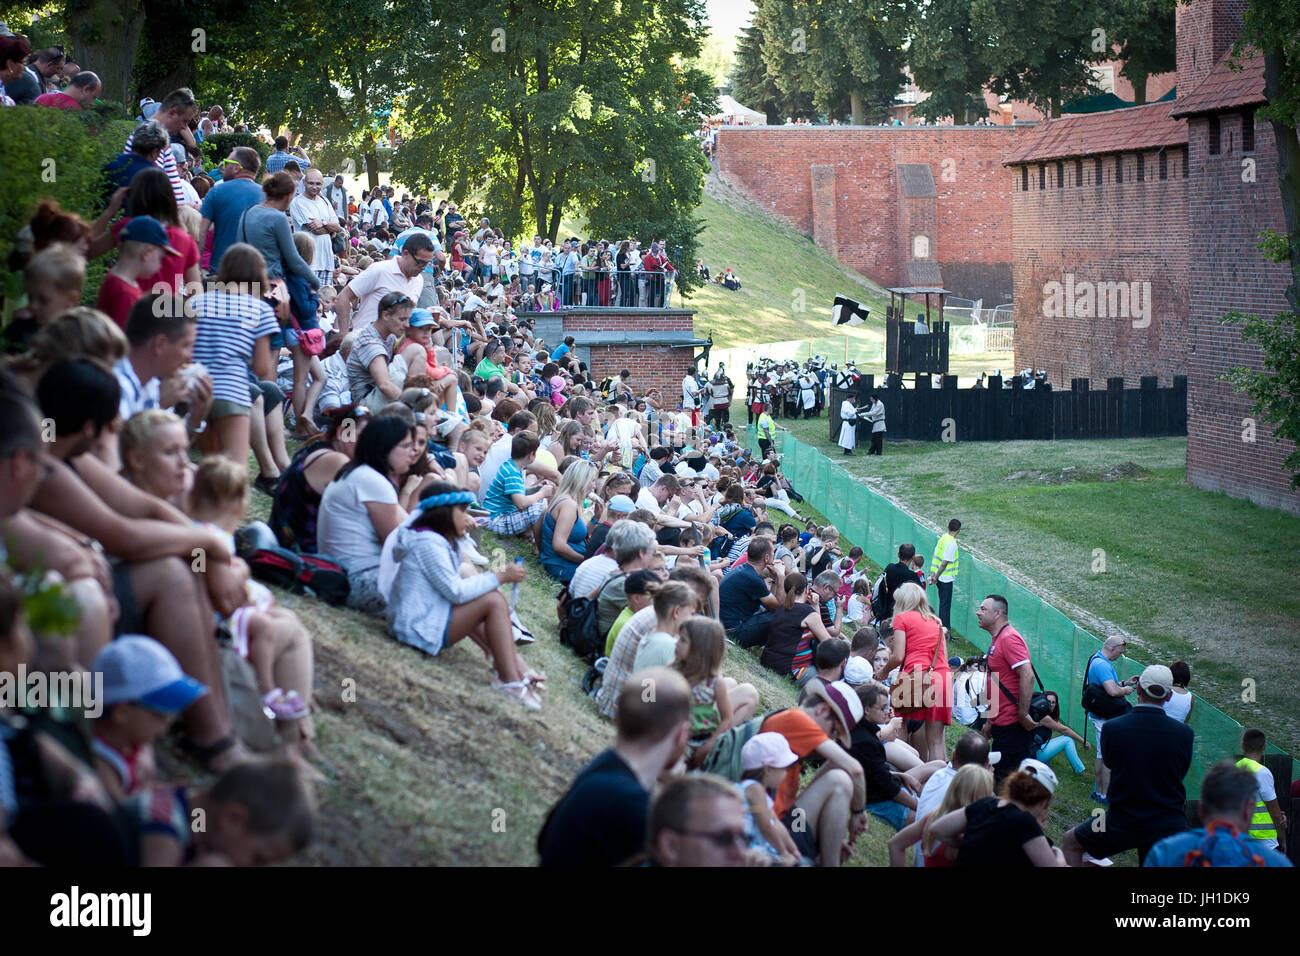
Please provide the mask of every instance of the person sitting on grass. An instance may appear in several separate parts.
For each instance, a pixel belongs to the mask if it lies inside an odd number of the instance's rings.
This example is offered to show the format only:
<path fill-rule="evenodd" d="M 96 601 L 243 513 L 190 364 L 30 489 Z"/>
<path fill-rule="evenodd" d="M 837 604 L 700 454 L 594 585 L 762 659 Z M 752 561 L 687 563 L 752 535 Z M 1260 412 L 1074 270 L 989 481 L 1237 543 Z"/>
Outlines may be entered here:
<path fill-rule="evenodd" d="M 568 791 L 551 809 L 538 836 L 537 845 L 542 867 L 611 867 L 627 861 L 642 850 L 646 838 L 651 789 L 663 774 L 678 765 L 690 740 L 692 691 L 683 676 L 670 669 L 655 667 L 638 673 L 636 680 L 627 681 L 617 694 L 615 711 L 616 739 L 614 746 L 593 758 L 578 774 Z"/>
<path fill-rule="evenodd" d="M 432 655 L 468 636 L 487 654 L 497 674 L 491 688 L 534 710 L 540 710 L 544 676 L 527 667 L 516 652 L 509 606 L 500 587 L 523 580 L 526 574 L 521 564 L 509 564 L 501 570 L 462 577 L 460 542 L 476 525 L 468 509 L 474 502 L 473 494 L 447 482 L 434 481 L 425 490 L 416 519 L 397 531 L 392 554 L 398 564 L 387 612 L 389 631 L 399 640 Z"/>
<path fill-rule="evenodd" d="M 511 440 L 510 458 L 502 463 L 484 497 L 483 504 L 491 516 L 487 528 L 496 534 L 505 536 L 523 534 L 544 516 L 547 501 L 555 488 L 548 482 L 543 482 L 532 495 L 527 493 L 523 474 L 535 458 L 539 440 L 534 432 L 517 433 Z"/>
<path fill-rule="evenodd" d="M 679 629 L 673 665 L 692 686 L 692 731 L 687 753 L 688 767 L 699 767 L 719 736 L 752 716 L 758 704 L 758 693 L 752 685 L 738 685 L 734 680 L 720 676 L 720 669 L 726 646 L 725 633 L 717 619 L 695 616 L 683 621 Z M 732 692 L 736 693 L 738 700 L 733 701 Z"/>
<path fill-rule="evenodd" d="M 992 772 L 985 767 L 968 763 L 953 772 L 937 808 L 899 830 L 890 840 L 888 846 L 891 867 L 905 866 L 906 849 L 914 844 L 919 846 L 919 865 L 929 868 L 950 868 L 956 865 L 957 851 L 939 841 L 933 831 L 932 823 L 952 812 L 964 808 L 977 801 L 994 796 L 994 781 Z"/>
<path fill-rule="evenodd" d="M 1057 782 L 1054 772 L 1045 764 L 1033 758 L 1025 758 L 1018 769 L 1005 779 L 1000 788 L 1000 795 L 978 800 L 931 822 L 931 833 L 946 845 L 957 849 L 957 866 L 974 868 L 1037 867 L 1063 867 L 1068 865 L 1060 849 L 1052 846 L 1043 832 Z"/>
<path fill-rule="evenodd" d="M 698 596 L 692 588 L 683 582 L 671 580 L 655 591 L 653 602 L 655 617 L 655 628 L 640 640 L 632 668 L 632 673 L 654 666 L 671 666 L 677 658 L 680 629 L 683 622 L 699 612 Z"/>
<path fill-rule="evenodd" d="M 349 578 L 348 606 L 369 613 L 382 614 L 386 605 L 377 587 L 383 542 L 408 516 L 399 503 L 399 490 L 405 482 L 420 483 L 420 477 L 407 478 L 412 458 L 413 440 L 411 430 L 404 420 L 396 417 L 383 416 L 374 418 L 359 435 L 354 459 L 341 469 L 322 494 L 317 523 L 317 543 L 320 553 L 329 555 L 344 567 Z"/>
<path fill-rule="evenodd" d="M 110 797 L 119 802 L 141 788 L 153 786 L 155 770 L 153 745 L 163 734 L 176 715 L 208 690 L 203 684 L 185 675 L 175 657 L 161 644 L 144 635 L 122 635 L 102 649 L 91 663 L 91 674 L 102 675 L 102 713 L 95 721 L 91 745 L 94 768 Z"/>
<path fill-rule="evenodd" d="M 347 404 L 325 411 L 326 431 L 320 440 L 306 444 L 298 450 L 275 490 L 268 523 L 282 546 L 306 553 L 317 553 L 317 522 L 323 493 L 337 475 L 353 459 L 360 435 L 370 419 L 369 411 L 363 406 Z"/>
<path fill-rule="evenodd" d="M 1051 759 L 1062 752 L 1066 754 L 1067 759 L 1076 774 L 1083 774 L 1086 768 L 1075 746 L 1076 741 L 1086 750 L 1090 749 L 1089 743 L 1077 733 L 1060 721 L 1059 697 L 1056 691 L 1050 690 L 1045 693 L 1052 707 L 1051 712 L 1041 720 L 1034 732 L 1036 749 L 1035 755 L 1037 759 L 1048 764 Z"/>
<path fill-rule="evenodd" d="M 140 835 L 139 857 L 141 866 L 162 867 L 198 864 L 241 866 L 260 866 L 286 861 L 307 847 L 313 835 L 315 813 L 311 794 L 293 765 L 286 761 L 262 762 L 245 762 L 226 771 L 207 787 L 155 787 L 141 791 L 124 804 L 125 815 L 134 823 Z M 199 814 L 206 824 L 202 829 L 193 825 Z"/>
<path fill-rule="evenodd" d="M 932 774 L 946 766 L 946 761 L 933 761 L 919 765 L 904 773 L 895 773 L 887 759 L 885 746 L 879 738 L 880 726 L 892 720 L 892 708 L 889 691 L 880 684 L 871 682 L 856 689 L 863 706 L 863 716 L 852 731 L 850 752 L 861 764 L 866 778 L 869 803 L 866 810 L 898 831 L 911 822 L 917 803 L 917 797 Z"/>
<path fill-rule="evenodd" d="M 743 775 L 736 787 L 746 805 L 746 835 L 748 843 L 748 858 L 750 865 L 770 865 L 795 866 L 800 862 L 801 854 L 790 834 L 775 815 L 772 795 L 780 785 L 790 767 L 798 762 L 798 758 L 781 734 L 775 732 L 757 733 L 744 744 L 741 754 Z"/>
<path fill-rule="evenodd" d="M 790 675 L 801 689 L 815 676 L 813 656 L 813 641 L 827 641 L 831 639 L 823 623 L 817 607 L 809 602 L 809 591 L 807 577 L 798 571 L 789 574 L 784 583 L 784 603 L 772 616 L 763 651 L 760 659 L 762 666 L 779 674 Z M 722 587 L 728 586 L 726 578 Z"/>
<path fill-rule="evenodd" d="M 485 460 L 492 442 L 484 432 L 473 429 L 467 429 L 460 436 L 458 449 L 454 454 L 456 462 L 455 470 L 456 482 L 459 486 L 475 493 L 477 499 L 480 488 L 479 467 Z"/>
<path fill-rule="evenodd" d="M 587 526 L 582 516 L 583 503 L 594 491 L 597 468 L 591 462 L 578 460 L 571 464 L 564 472 L 555 494 L 550 500 L 549 510 L 538 525 L 540 562 L 550 576 L 561 582 L 570 581 L 578 566 L 586 559 Z"/>

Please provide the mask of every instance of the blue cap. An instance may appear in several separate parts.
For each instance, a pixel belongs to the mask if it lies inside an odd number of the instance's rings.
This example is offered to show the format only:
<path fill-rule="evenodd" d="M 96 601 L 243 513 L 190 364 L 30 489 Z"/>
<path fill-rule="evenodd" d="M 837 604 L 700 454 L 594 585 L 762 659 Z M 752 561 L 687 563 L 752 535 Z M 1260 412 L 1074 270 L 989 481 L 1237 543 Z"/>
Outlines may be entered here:
<path fill-rule="evenodd" d="M 156 246 L 162 248 L 170 255 L 178 257 L 182 254 L 171 246 L 165 227 L 156 219 L 146 216 L 138 216 L 132 218 L 120 232 L 118 238 L 119 243 L 123 241 L 134 241 Z"/>
<path fill-rule="evenodd" d="M 414 309 L 411 314 L 408 323 L 410 327 L 416 328 L 432 326 L 437 324 L 437 321 L 429 309 Z"/>
<path fill-rule="evenodd" d="M 106 707 L 129 701 L 162 713 L 175 713 L 183 710 L 209 690 L 204 684 L 186 675 L 171 652 L 158 642 L 144 635 L 123 635 L 101 649 L 92 662 L 90 671 L 102 674 L 102 699 Z"/>

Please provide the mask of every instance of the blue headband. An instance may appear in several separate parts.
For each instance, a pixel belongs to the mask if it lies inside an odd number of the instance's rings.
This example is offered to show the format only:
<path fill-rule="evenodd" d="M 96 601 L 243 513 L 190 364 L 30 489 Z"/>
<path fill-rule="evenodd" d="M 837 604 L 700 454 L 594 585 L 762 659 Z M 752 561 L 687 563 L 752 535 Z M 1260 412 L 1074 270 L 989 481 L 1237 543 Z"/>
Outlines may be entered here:
<path fill-rule="evenodd" d="M 433 495 L 422 500 L 419 504 L 419 508 L 424 511 L 437 507 L 462 504 L 467 505 L 474 504 L 477 499 L 473 493 L 466 491 L 457 491 L 448 493 Z"/>

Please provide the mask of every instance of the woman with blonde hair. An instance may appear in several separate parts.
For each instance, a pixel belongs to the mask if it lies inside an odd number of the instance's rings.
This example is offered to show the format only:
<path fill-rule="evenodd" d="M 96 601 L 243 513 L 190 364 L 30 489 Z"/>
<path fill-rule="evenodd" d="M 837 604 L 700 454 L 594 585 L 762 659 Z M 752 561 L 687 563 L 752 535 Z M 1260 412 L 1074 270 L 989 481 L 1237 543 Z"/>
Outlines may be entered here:
<path fill-rule="evenodd" d="M 579 564 L 586 559 L 587 525 L 582 516 L 583 502 L 594 491 L 597 469 L 591 462 L 578 460 L 565 469 L 545 517 L 538 524 L 540 562 L 547 573 L 557 580 L 568 583 Z"/>
<path fill-rule="evenodd" d="M 951 724 L 952 702 L 950 671 L 941 621 L 929 606 L 925 593 L 918 584 L 908 582 L 900 586 L 894 593 L 893 635 L 888 659 L 876 672 L 875 678 L 879 681 L 897 666 L 903 668 L 892 690 L 896 712 L 908 720 L 923 722 L 918 735 L 913 741 L 924 760 L 946 760 L 944 728 Z"/>
<path fill-rule="evenodd" d="M 922 865 L 927 868 L 954 867 L 958 851 L 941 843 L 933 831 L 933 823 L 955 810 L 962 809 L 975 802 L 992 796 L 994 792 L 994 777 L 987 768 L 973 764 L 967 764 L 958 769 L 949 783 L 940 804 L 935 810 L 898 831 L 888 842 L 890 866 L 898 867 L 905 866 L 906 848 L 920 842 Z"/>
<path fill-rule="evenodd" d="M 164 409 L 150 409 L 136 413 L 122 427 L 119 440 L 123 476 L 137 487 L 183 510 L 193 485 L 195 469 L 189 458 L 189 439 L 184 420 Z"/>

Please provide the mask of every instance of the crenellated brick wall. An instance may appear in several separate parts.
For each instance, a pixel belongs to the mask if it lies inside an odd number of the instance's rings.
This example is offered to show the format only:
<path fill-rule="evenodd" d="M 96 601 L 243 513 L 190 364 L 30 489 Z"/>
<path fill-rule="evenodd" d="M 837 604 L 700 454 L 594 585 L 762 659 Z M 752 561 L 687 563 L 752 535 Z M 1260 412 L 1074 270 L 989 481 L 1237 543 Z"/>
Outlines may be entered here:
<path fill-rule="evenodd" d="M 914 273 L 938 266 L 942 282 L 960 297 L 984 299 L 987 306 L 1009 301 L 1011 290 L 1012 232 L 1010 174 L 1001 162 L 1025 133 L 1024 128 L 974 127 L 829 128 L 825 127 L 726 127 L 718 130 L 719 175 L 766 211 L 784 219 L 846 265 L 887 286 L 909 283 L 909 264 Z M 904 196 L 899 166 L 928 165 L 934 182 L 933 200 Z M 924 262 L 914 261 L 911 228 L 923 223 L 931 249 Z"/>

